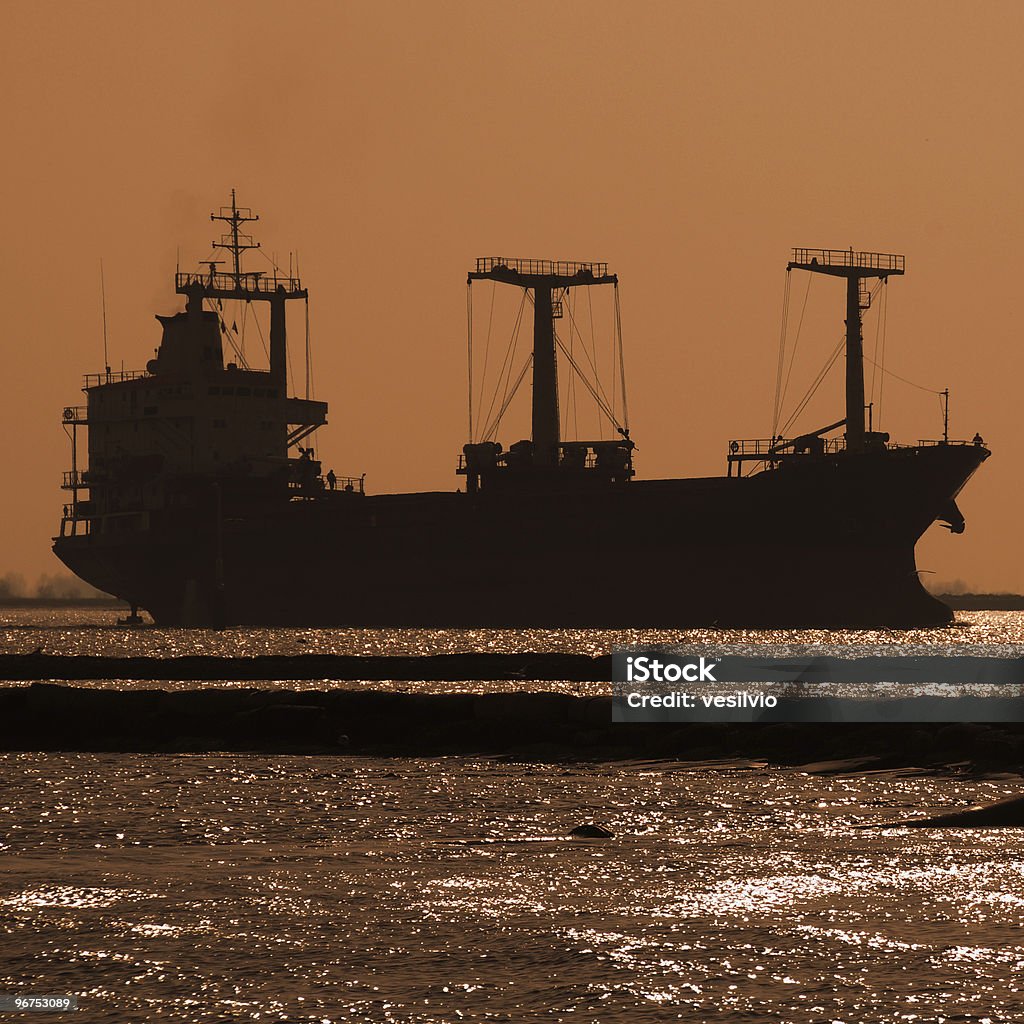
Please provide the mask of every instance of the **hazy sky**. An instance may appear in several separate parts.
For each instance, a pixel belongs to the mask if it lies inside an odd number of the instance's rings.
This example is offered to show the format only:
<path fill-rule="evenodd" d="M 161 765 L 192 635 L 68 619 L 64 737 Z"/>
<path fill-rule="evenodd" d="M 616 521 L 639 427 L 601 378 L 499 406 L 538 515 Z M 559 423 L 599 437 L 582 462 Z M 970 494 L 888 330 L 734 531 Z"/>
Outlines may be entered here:
<path fill-rule="evenodd" d="M 1024 366 L 1017 305 L 1023 249 L 1024 3 L 760 2 L 582 3 L 108 2 L 8 4 L 2 44 L 4 238 L 2 250 L 8 394 L 2 414 L 5 507 L 0 568 L 33 576 L 58 567 L 48 547 L 60 521 L 60 474 L 71 462 L 60 410 L 83 401 L 81 375 L 103 369 L 99 261 L 104 260 L 111 363 L 141 369 L 160 338 L 154 315 L 179 309 L 171 278 L 179 249 L 183 268 L 206 256 L 215 231 L 208 218 L 232 188 L 263 217 L 255 232 L 280 263 L 297 251 L 310 298 L 316 391 L 332 408 L 318 445 L 325 467 L 366 476 L 370 490 L 450 489 L 466 433 L 466 272 L 482 254 L 607 261 L 620 278 L 632 429 L 644 478 L 724 473 L 727 441 L 770 433 L 786 262 L 791 246 L 858 248 L 907 254 L 907 276 L 888 285 L 885 365 L 930 390 L 952 389 L 951 434 L 983 434 L 995 453 L 960 497 L 969 527 L 961 538 L 934 527 L 919 547 L 919 568 L 986 589 L 1024 589 L 1024 550 L 1017 539 L 1024 438 L 1019 397 Z M 842 335 L 843 285 L 818 278 L 811 289 L 790 389 L 790 408 Z M 887 379 L 881 425 L 902 441 L 942 434 L 936 395 Z M 808 430 L 841 417 L 841 362 L 798 425 Z M 503 352 L 515 315 L 496 304 L 492 345 Z M 808 283 L 792 281 L 791 341 Z M 877 305 L 865 323 L 866 348 L 874 352 Z M 489 284 L 474 292 L 478 320 L 490 300 Z M 598 346 L 610 337 L 594 296 Z M 504 443 L 520 437 L 513 411 Z"/>

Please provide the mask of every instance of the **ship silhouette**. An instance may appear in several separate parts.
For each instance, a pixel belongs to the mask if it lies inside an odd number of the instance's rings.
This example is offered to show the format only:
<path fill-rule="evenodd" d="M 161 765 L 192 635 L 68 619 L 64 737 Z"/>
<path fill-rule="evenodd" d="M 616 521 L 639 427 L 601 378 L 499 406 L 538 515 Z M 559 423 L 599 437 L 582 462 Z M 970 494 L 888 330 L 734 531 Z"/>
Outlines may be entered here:
<path fill-rule="evenodd" d="M 256 216 L 232 201 L 211 217 L 228 225 L 219 243 L 231 261 L 209 260 L 202 271 L 175 274 L 185 311 L 162 317 L 162 344 L 144 371 L 86 375 L 86 405 L 63 410 L 73 456 L 63 486 L 71 494 L 52 549 L 76 575 L 167 625 L 454 627 L 909 627 L 947 623 L 953 613 L 921 586 L 913 555 L 917 539 L 936 521 L 963 532 L 955 496 L 990 453 L 981 441 L 934 440 L 899 446 L 866 423 L 861 315 L 868 302 L 867 282 L 904 274 L 903 256 L 843 250 L 794 250 L 790 268 L 846 280 L 846 416 L 827 427 L 799 436 L 729 442 L 725 477 L 637 480 L 629 425 L 613 416 L 615 437 L 591 441 L 561 439 L 557 355 L 574 362 L 555 328 L 568 294 L 589 287 L 618 289 L 606 264 L 491 258 L 477 260 L 468 282 L 490 281 L 521 290 L 533 305 L 533 350 L 520 378 L 532 371 L 532 434 L 506 449 L 489 434 L 465 444 L 457 469 L 466 487 L 445 492 L 369 494 L 361 477 L 324 476 L 307 438 L 327 421 L 327 403 L 287 395 L 286 303 L 308 299 L 295 275 L 242 270 L 242 254 L 258 245 L 242 230 Z M 223 303 L 269 304 L 269 370 L 258 370 L 224 356 L 237 325 L 224 322 Z M 87 432 L 87 465 L 80 467 L 83 430 Z"/>

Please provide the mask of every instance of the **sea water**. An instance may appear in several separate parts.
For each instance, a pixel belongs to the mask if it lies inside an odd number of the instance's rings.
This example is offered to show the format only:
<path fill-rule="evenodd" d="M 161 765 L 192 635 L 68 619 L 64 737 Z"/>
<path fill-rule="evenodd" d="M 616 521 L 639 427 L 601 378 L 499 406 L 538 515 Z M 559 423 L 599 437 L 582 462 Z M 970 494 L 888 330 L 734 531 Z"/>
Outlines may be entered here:
<path fill-rule="evenodd" d="M 426 655 L 533 652 L 608 655 L 615 646 L 670 644 L 702 647 L 783 645 L 856 646 L 858 656 L 934 653 L 1013 658 L 1024 657 L 1024 611 L 977 611 L 957 613 L 957 622 L 947 627 L 906 630 L 755 630 L 721 629 L 657 630 L 515 629 L 385 629 L 363 628 L 313 629 L 163 629 L 151 625 L 133 629 L 117 625 L 118 612 L 113 609 L 0 607 L 0 655 L 38 652 L 53 655 L 168 658 L 201 655 L 227 657 L 321 655 Z M 398 681 L 339 682 L 328 680 L 288 681 L 291 689 L 359 686 L 420 692 L 544 690 L 579 694 L 611 694 L 610 682 L 536 681 L 528 680 Z M 174 680 L 155 682 L 121 678 L 74 683 L 118 688 L 139 687 L 253 686 L 255 682 Z"/>
<path fill-rule="evenodd" d="M 1009 1021 L 1020 1019 L 1024 940 L 1024 829 L 914 830 L 873 826 L 1022 793 L 1019 777 L 777 768 L 750 762 L 542 764 L 476 758 L 394 759 L 238 755 L 0 754 L 0 994 L 75 994 L 82 1022 L 564 1021 L 641 1024 L 650 1021 L 798 1022 Z M 580 632 L 183 631 L 117 630 L 110 612 L 8 612 L 2 650 L 105 654 L 406 653 L 475 649 L 605 651 L 621 634 Z M 1021 613 L 963 613 L 951 630 L 849 635 L 843 642 L 992 645 L 996 654 L 1024 643 Z M 742 634 L 752 642 L 825 642 L 820 633 Z M 594 822 L 612 831 L 611 839 L 570 839 L 574 826 Z M 699 632 L 700 642 L 736 642 L 737 634 Z M 644 633 L 639 642 L 681 636 Z"/>

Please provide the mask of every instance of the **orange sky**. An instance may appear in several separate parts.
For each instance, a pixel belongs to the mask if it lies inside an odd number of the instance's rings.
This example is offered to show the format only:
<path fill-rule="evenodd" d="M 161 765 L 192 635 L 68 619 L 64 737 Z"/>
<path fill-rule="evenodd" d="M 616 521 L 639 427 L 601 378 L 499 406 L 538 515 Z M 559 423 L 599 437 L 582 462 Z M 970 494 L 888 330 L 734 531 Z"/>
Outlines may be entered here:
<path fill-rule="evenodd" d="M 104 260 L 112 365 L 141 369 L 160 337 L 153 313 L 178 309 L 171 276 L 179 246 L 183 268 L 206 256 L 215 231 L 207 218 L 233 187 L 263 217 L 256 234 L 283 263 L 297 249 L 309 291 L 318 396 L 332 405 L 319 454 L 340 473 L 362 473 L 374 491 L 454 488 L 454 462 L 465 439 L 465 273 L 480 254 L 606 261 L 620 275 L 631 419 L 639 473 L 644 477 L 720 474 L 728 439 L 769 434 L 786 262 L 791 246 L 846 247 L 906 253 L 908 274 L 889 285 L 886 357 L 890 369 L 933 390 L 952 388 L 952 435 L 984 434 L 995 454 L 960 498 L 969 528 L 961 538 L 934 527 L 919 547 L 918 564 L 936 580 L 963 579 L 979 589 L 1024 589 L 1017 506 L 1024 461 L 1018 394 L 1024 377 L 1016 303 L 1024 230 L 1021 213 L 1024 4 L 1007 3 L 584 3 L 104 2 L 9 5 L 2 45 L 5 349 L 10 400 L 2 411 L 5 506 L 0 569 L 32 577 L 61 568 L 48 549 L 61 513 L 60 475 L 71 459 L 59 419 L 63 406 L 82 403 L 81 374 L 103 368 L 98 261 Z M 843 285 L 820 278 L 811 289 L 791 391 L 798 398 L 842 333 Z M 883 427 L 903 441 L 941 434 L 938 399 L 890 378 L 885 385 Z M 800 425 L 808 430 L 842 416 L 841 363 Z M 807 279 L 793 278 L 793 306 L 802 304 Z M 875 344 L 874 310 L 865 323 L 866 348 Z"/>

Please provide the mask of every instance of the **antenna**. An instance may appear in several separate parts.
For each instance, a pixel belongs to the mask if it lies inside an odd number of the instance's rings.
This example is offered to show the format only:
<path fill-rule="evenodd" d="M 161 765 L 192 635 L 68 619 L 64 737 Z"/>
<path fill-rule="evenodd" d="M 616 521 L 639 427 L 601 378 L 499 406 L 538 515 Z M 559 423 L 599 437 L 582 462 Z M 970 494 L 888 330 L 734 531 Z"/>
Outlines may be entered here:
<path fill-rule="evenodd" d="M 221 241 L 212 243 L 215 248 L 223 248 L 231 252 L 233 259 L 233 276 L 236 289 L 241 288 L 241 254 L 244 250 L 259 248 L 261 244 L 254 241 L 251 235 L 239 234 L 239 224 L 258 221 L 259 215 L 253 215 L 250 208 L 237 208 L 236 191 L 232 188 L 230 209 L 221 206 L 219 214 L 211 214 L 211 221 L 222 221 L 230 225 L 230 233 L 221 236 Z"/>
<path fill-rule="evenodd" d="M 105 283 L 103 265 L 103 261 L 100 257 L 101 295 L 102 321 L 103 329 L 104 363 L 106 373 L 109 377 L 110 371 L 109 357 L 108 350 L 108 341 L 107 320 L 105 298 Z"/>

